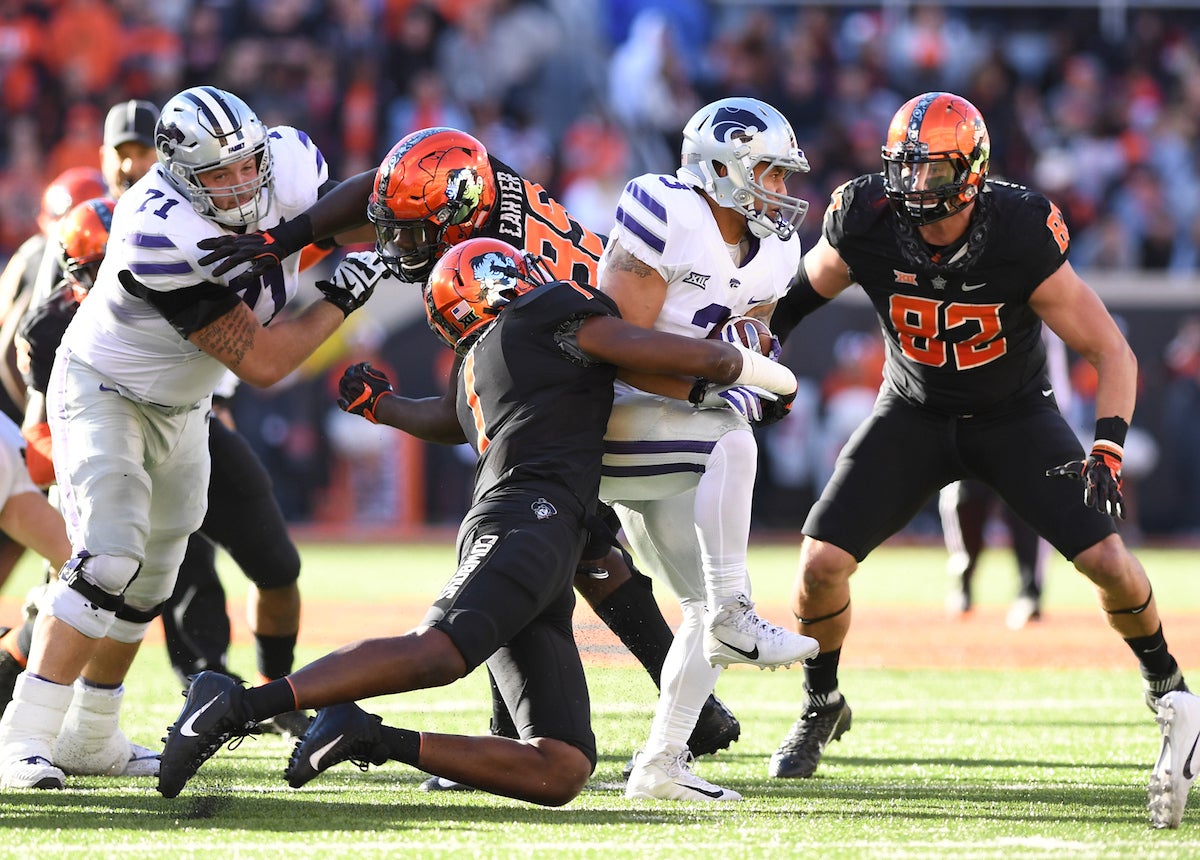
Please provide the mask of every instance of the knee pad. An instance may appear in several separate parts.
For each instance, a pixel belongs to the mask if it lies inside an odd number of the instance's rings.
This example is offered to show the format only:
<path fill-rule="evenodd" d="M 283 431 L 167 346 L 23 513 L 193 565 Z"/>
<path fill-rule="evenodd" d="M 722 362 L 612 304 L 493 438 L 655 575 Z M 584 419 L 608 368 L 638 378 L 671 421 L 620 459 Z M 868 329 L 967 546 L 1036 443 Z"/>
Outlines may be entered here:
<path fill-rule="evenodd" d="M 116 612 L 115 618 L 107 634 L 109 638 L 122 643 L 131 644 L 142 640 L 151 622 L 160 615 L 166 602 L 160 603 L 148 610 L 140 610 L 128 605 L 124 606 Z"/>
<path fill-rule="evenodd" d="M 92 602 L 83 594 L 60 580 L 53 585 L 44 602 L 43 609 L 50 615 L 62 621 L 89 638 L 98 639 L 106 636 L 115 618 L 115 610 L 105 609 Z"/>
<path fill-rule="evenodd" d="M 133 558 L 110 555 L 90 555 L 85 552 L 75 556 L 65 564 L 59 574 L 59 582 L 63 581 L 97 603 L 103 605 L 121 600 L 121 595 L 138 574 L 141 564 Z M 98 594 L 94 597 L 88 592 L 98 590 L 107 594 Z M 105 605 L 114 612 L 120 605 Z"/>
<path fill-rule="evenodd" d="M 90 638 L 101 638 L 107 635 L 117 613 L 125 605 L 122 593 L 137 574 L 139 566 L 135 560 L 117 556 L 80 556 L 73 558 L 63 567 L 47 598 L 48 612 Z"/>

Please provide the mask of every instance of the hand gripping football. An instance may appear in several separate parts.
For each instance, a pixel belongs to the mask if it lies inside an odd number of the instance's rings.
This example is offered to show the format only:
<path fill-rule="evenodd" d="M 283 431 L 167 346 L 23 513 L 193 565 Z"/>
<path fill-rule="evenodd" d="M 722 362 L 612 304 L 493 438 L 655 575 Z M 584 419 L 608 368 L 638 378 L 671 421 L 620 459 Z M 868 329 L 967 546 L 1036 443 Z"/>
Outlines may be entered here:
<path fill-rule="evenodd" d="M 717 339 L 739 344 L 764 356 L 771 356 L 775 346 L 775 340 L 768 326 L 761 320 L 747 316 L 735 315 L 713 329 L 708 335 L 708 339 Z"/>

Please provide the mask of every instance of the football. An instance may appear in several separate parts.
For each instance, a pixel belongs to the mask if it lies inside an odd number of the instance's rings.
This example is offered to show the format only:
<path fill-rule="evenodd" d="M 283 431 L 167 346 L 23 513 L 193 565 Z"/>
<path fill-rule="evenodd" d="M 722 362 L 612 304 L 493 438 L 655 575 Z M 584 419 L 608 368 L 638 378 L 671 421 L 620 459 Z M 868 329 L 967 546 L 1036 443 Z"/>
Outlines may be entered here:
<path fill-rule="evenodd" d="M 711 339 L 717 339 L 740 344 L 763 355 L 770 355 L 773 336 L 768 326 L 762 320 L 748 316 L 734 315 L 724 322 L 714 327 L 707 337 Z"/>

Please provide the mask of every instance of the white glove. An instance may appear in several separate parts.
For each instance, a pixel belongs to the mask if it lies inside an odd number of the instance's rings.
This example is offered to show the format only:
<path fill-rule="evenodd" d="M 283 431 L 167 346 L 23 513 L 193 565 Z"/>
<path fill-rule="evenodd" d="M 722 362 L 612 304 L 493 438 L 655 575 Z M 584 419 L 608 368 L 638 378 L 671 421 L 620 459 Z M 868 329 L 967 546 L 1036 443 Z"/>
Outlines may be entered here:
<path fill-rule="evenodd" d="M 700 399 L 692 404 L 697 408 L 727 408 L 736 412 L 752 424 L 761 421 L 763 416 L 762 400 L 776 400 L 778 395 L 755 386 L 737 385 L 711 386 Z"/>
<path fill-rule="evenodd" d="M 383 263 L 375 250 L 348 253 L 335 270 L 330 280 L 317 280 L 316 287 L 322 292 L 325 299 L 339 308 L 346 316 L 366 303 L 372 294 L 376 284 L 381 278 L 389 276 L 390 271 Z"/>

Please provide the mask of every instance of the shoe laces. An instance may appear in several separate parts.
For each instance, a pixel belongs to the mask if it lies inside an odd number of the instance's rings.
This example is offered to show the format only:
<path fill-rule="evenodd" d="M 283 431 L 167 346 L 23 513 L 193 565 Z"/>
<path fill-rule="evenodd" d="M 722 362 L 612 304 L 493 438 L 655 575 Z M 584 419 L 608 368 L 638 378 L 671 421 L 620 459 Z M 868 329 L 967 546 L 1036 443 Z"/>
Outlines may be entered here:
<path fill-rule="evenodd" d="M 692 770 L 695 758 L 689 749 L 685 747 L 677 754 L 670 757 L 667 764 L 664 769 L 673 778 L 680 776 L 685 776 L 693 778 L 697 778 Z"/>
<path fill-rule="evenodd" d="M 783 630 L 758 616 L 755 610 L 754 603 L 743 597 L 739 597 L 736 603 L 721 611 L 716 621 L 719 625 L 729 624 L 742 633 L 753 635 L 777 635 Z"/>

